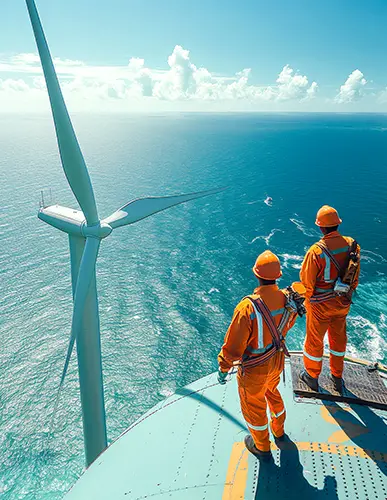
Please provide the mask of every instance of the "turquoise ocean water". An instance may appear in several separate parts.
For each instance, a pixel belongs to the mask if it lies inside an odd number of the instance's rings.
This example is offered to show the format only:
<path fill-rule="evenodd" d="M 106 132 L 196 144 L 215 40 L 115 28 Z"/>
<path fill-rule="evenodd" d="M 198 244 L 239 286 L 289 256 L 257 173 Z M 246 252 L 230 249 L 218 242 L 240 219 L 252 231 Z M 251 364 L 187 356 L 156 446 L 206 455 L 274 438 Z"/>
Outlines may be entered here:
<path fill-rule="evenodd" d="M 356 237 L 363 250 L 361 285 L 349 318 L 349 353 L 366 359 L 386 361 L 387 323 L 386 299 L 387 273 L 387 116 L 377 115 L 193 115 L 74 117 L 74 123 L 92 178 L 100 215 L 104 217 L 135 197 L 195 191 L 220 186 L 230 186 L 225 193 L 177 207 L 129 227 L 117 230 L 102 244 L 97 267 L 108 435 L 110 442 L 145 411 L 178 388 L 217 369 L 216 357 L 236 303 L 256 285 L 250 269 L 257 255 L 268 247 L 280 256 L 284 269 L 283 286 L 296 279 L 305 249 L 320 236 L 313 223 L 316 210 L 324 203 L 337 207 L 344 222 L 342 233 Z M 60 165 L 51 117 L 0 116 L 0 497 L 7 499 L 27 498 L 60 499 L 78 477 L 84 466 L 82 429 L 75 355 L 61 396 L 53 438 L 47 440 L 50 419 L 68 341 L 71 312 L 70 264 L 67 237 L 36 218 L 41 188 L 55 203 L 77 207 Z M 290 348 L 302 348 L 305 323 L 300 320 L 289 336 Z M 272 206 L 263 203 L 268 196 L 273 198 Z"/>

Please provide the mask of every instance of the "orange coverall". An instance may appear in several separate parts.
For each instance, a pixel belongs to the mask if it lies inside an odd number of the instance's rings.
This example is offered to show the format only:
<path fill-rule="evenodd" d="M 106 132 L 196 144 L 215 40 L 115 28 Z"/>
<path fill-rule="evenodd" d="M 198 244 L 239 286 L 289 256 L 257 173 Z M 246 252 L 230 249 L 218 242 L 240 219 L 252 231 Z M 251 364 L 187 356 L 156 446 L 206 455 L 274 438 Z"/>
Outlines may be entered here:
<path fill-rule="evenodd" d="M 284 368 L 284 352 L 278 352 L 265 363 L 259 366 L 239 369 L 237 379 L 242 412 L 257 448 L 262 451 L 270 451 L 267 411 L 268 404 L 271 414 L 271 429 L 274 435 L 278 437 L 284 434 L 285 408 L 282 398 L 277 388 L 280 380 L 280 375 Z M 250 299 L 243 299 L 236 308 L 230 325 L 226 334 L 223 346 L 218 356 L 218 360 L 221 371 L 226 372 L 232 367 L 235 361 L 240 361 L 243 355 L 257 355 L 264 352 L 272 343 L 272 338 L 269 330 L 258 311 L 258 319 Z M 265 285 L 255 289 L 253 297 L 255 300 L 259 295 L 270 310 L 277 326 L 281 320 L 286 300 L 284 293 L 275 285 Z M 297 315 L 293 312 L 283 330 L 282 335 L 285 336 L 288 330 L 294 325 Z"/>
<path fill-rule="evenodd" d="M 314 244 L 309 249 L 304 259 L 300 273 L 300 278 L 306 289 L 306 298 L 305 305 L 307 310 L 306 321 L 306 337 L 304 347 L 304 366 L 310 376 L 317 378 L 321 374 L 324 345 L 324 338 L 327 330 L 330 350 L 330 365 L 331 373 L 337 377 L 342 377 L 347 340 L 346 329 L 346 318 L 350 308 L 350 300 L 344 297 L 334 297 L 320 303 L 311 303 L 310 298 L 333 289 L 334 283 L 338 277 L 338 272 L 335 266 L 320 248 Z M 344 237 L 337 231 L 333 231 L 322 238 L 325 243 L 340 265 L 344 266 L 348 255 L 349 246 L 353 243 L 352 238 Z M 353 289 L 357 288 L 360 265 L 353 283 Z"/>

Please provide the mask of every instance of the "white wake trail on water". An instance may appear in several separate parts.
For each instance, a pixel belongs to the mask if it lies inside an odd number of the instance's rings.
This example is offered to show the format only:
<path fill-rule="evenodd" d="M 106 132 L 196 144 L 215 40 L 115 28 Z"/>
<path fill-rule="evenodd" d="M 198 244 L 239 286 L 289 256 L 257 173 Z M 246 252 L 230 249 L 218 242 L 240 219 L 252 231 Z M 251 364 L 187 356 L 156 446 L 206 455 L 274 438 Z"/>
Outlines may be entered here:
<path fill-rule="evenodd" d="M 271 238 L 273 237 L 275 233 L 279 232 L 283 233 L 285 232 L 280 229 L 274 228 L 276 229 L 271 230 L 270 234 L 266 236 L 260 235 L 254 238 L 253 239 L 250 243 L 251 244 L 260 239 L 264 240 L 267 246 L 269 246 Z"/>
<path fill-rule="evenodd" d="M 361 259 L 364 263 L 364 261 L 368 263 L 387 263 L 387 259 L 386 259 L 381 255 L 375 252 L 369 250 L 363 249 L 361 249 Z"/>
<path fill-rule="evenodd" d="M 376 361 L 381 360 L 385 357 L 385 353 L 387 348 L 387 342 L 382 336 L 382 331 L 386 326 L 385 322 L 386 318 L 384 314 L 382 313 L 379 318 L 379 326 L 368 319 L 360 315 L 353 316 L 349 315 L 347 320 L 349 328 L 359 332 L 363 338 L 363 349 L 360 350 L 349 343 L 348 348 L 348 354 L 355 357 L 365 358 L 370 361 Z"/>
<path fill-rule="evenodd" d="M 348 341 L 348 354 L 353 356 L 362 358 L 371 361 L 376 361 L 385 359 L 387 350 L 387 298 L 385 292 L 387 286 L 387 282 L 384 278 L 379 280 L 359 285 L 354 301 L 347 319 Z"/>
<path fill-rule="evenodd" d="M 305 223 L 300 219 L 294 218 L 290 218 L 289 220 L 296 226 L 298 230 L 299 230 L 305 235 L 309 237 L 316 237 L 320 238 L 321 234 L 316 230 L 312 228 L 307 227 Z"/>
<path fill-rule="evenodd" d="M 293 254 L 289 254 L 286 253 L 282 254 L 278 254 L 281 259 L 281 263 L 283 267 L 287 269 L 292 268 L 297 270 L 301 269 L 302 262 L 304 257 L 299 255 Z"/>
<path fill-rule="evenodd" d="M 250 201 L 251 202 L 247 202 L 248 205 L 253 205 L 258 203 L 262 203 L 262 200 L 267 206 L 271 207 L 273 204 L 273 198 L 269 196 L 265 196 L 267 197 L 263 200 L 262 199 Z"/>

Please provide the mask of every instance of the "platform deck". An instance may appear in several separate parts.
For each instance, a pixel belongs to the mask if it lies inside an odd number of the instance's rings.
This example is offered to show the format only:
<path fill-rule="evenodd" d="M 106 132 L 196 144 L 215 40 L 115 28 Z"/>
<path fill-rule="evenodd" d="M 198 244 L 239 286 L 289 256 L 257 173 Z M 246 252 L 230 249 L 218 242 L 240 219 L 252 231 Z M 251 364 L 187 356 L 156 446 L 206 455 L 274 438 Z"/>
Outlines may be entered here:
<path fill-rule="evenodd" d="M 286 361 L 286 383 L 281 382 L 280 389 L 287 409 L 286 430 L 290 438 L 279 449 L 272 443 L 273 463 L 262 464 L 245 449 L 243 442 L 247 429 L 241 414 L 235 376 L 224 386 L 218 385 L 215 373 L 199 380 L 163 401 L 135 423 L 97 459 L 68 493 L 68 500 L 163 499 L 185 500 L 298 499 L 360 499 L 387 500 L 387 412 L 355 404 L 349 405 L 334 401 L 324 401 L 297 396 L 293 391 L 290 362 Z M 346 362 L 346 369 L 350 370 L 350 364 Z"/>

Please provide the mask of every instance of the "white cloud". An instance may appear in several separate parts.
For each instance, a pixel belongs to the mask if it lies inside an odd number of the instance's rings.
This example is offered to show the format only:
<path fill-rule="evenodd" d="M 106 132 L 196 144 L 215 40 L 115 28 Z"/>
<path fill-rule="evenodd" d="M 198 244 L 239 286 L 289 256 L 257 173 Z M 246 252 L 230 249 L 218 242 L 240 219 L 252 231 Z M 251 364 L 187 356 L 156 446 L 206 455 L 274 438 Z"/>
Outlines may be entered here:
<path fill-rule="evenodd" d="M 32 81 L 32 85 L 34 89 L 35 88 L 39 90 L 43 90 L 46 91 L 46 83 L 43 75 L 38 77 L 33 77 Z"/>
<path fill-rule="evenodd" d="M 145 63 L 144 59 L 135 57 L 132 57 L 129 62 L 129 63 L 128 67 L 130 71 L 136 72 L 144 68 L 144 63 Z"/>
<path fill-rule="evenodd" d="M 168 59 L 170 69 L 161 76 L 153 76 L 155 82 L 152 95 L 157 98 L 172 101 L 186 99 L 211 100 L 238 100 L 245 99 L 259 101 L 281 101 L 306 99 L 314 95 L 317 88 L 316 81 L 309 87 L 308 78 L 295 72 L 287 64 L 277 78 L 277 85 L 263 87 L 250 84 L 251 68 L 246 68 L 239 72 L 233 78 L 227 77 L 223 78 L 212 75 L 207 68 L 199 68 L 191 62 L 188 51 L 177 45 Z"/>
<path fill-rule="evenodd" d="M 208 69 L 196 66 L 190 59 L 190 52 L 177 44 L 167 60 L 169 68 L 165 71 L 146 68 L 144 58 L 132 57 L 127 66 L 87 66 L 82 61 L 54 58 L 55 68 L 62 81 L 63 91 L 90 101 L 92 98 L 119 100 L 152 98 L 156 100 L 174 102 L 179 101 L 236 101 L 245 100 L 259 102 L 300 100 L 306 100 L 314 95 L 318 85 L 314 81 L 310 87 L 307 77 L 294 72 L 288 64 L 283 68 L 273 86 L 257 86 L 250 83 L 252 73 L 250 68 L 246 68 L 232 76 L 219 77 L 212 74 Z M 31 85 L 25 83 L 25 92 L 30 88 L 45 91 L 45 84 L 38 55 L 29 53 L 21 53 L 6 61 L 0 61 L 0 72 L 16 74 L 21 73 L 25 79 L 31 78 Z"/>
<path fill-rule="evenodd" d="M 176 45 L 172 53 L 168 58 L 168 64 L 170 68 L 154 85 L 152 95 L 157 98 L 169 100 L 176 100 L 186 98 L 195 94 L 197 87 L 197 81 L 195 77 L 198 72 L 200 81 L 200 72 L 190 60 L 189 55 L 189 51 L 184 49 L 180 45 Z"/>
<path fill-rule="evenodd" d="M 282 70 L 277 79 L 278 87 L 277 100 L 301 99 L 313 96 L 317 89 L 317 83 L 313 82 L 310 87 L 307 77 L 305 75 L 293 74 L 293 69 L 287 64 Z"/>
<path fill-rule="evenodd" d="M 377 94 L 377 101 L 380 103 L 387 103 L 387 87 L 385 88 Z"/>
<path fill-rule="evenodd" d="M 27 65 L 36 66 L 36 65 L 40 66 L 40 60 L 38 54 L 32 53 L 23 53 L 16 55 L 11 58 L 11 62 L 16 65 Z M 53 58 L 54 65 L 59 66 L 84 66 L 84 62 L 77 60 L 65 59 L 57 58 Z"/>
<path fill-rule="evenodd" d="M 259 85 L 251 68 L 246 68 L 232 75 L 219 76 L 193 62 L 190 52 L 181 46 L 176 45 L 166 61 L 165 69 L 148 68 L 143 58 L 133 56 L 127 63 L 120 66 L 106 66 L 88 65 L 81 61 L 54 57 L 54 62 L 66 100 L 71 110 L 82 111 L 129 111 L 133 110 L 156 111 L 202 110 L 221 111 L 286 111 L 309 110 L 334 111 L 339 103 L 348 103 L 357 101 L 363 94 L 363 90 L 367 82 L 360 70 L 355 70 L 348 78 L 334 99 L 326 100 L 326 96 L 322 96 L 317 82 L 309 80 L 307 76 L 295 70 L 289 65 L 285 65 L 273 79 L 273 83 L 266 85 Z M 38 55 L 29 53 L 23 53 L 0 61 L 0 111 L 48 109 L 47 91 Z M 378 94 L 379 103 L 387 102 L 387 89 Z M 368 106 L 368 102 L 365 98 L 361 105 Z"/>
<path fill-rule="evenodd" d="M 367 82 L 363 74 L 360 70 L 356 69 L 349 75 L 345 83 L 341 86 L 338 94 L 336 95 L 335 100 L 338 103 L 350 103 L 354 101 L 359 100 L 364 94 L 363 89 Z"/>
<path fill-rule="evenodd" d="M 28 65 L 32 65 L 39 64 L 40 60 L 38 54 L 32 53 L 21 53 L 11 58 L 12 63 L 16 65 L 24 65 L 24 64 Z"/>
<path fill-rule="evenodd" d="M 0 80 L 0 91 L 7 92 L 25 92 L 30 90 L 30 88 L 26 82 L 24 80 L 20 79 L 14 80 L 16 79 L 8 79 L 4 80 Z"/>
<path fill-rule="evenodd" d="M 310 87 L 306 91 L 308 99 L 309 98 L 314 98 L 316 95 L 318 89 L 318 85 L 317 82 L 313 82 Z"/>

